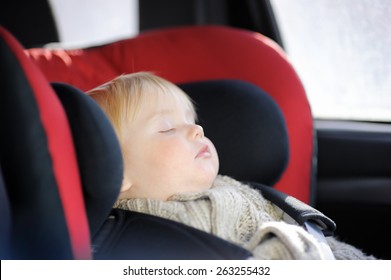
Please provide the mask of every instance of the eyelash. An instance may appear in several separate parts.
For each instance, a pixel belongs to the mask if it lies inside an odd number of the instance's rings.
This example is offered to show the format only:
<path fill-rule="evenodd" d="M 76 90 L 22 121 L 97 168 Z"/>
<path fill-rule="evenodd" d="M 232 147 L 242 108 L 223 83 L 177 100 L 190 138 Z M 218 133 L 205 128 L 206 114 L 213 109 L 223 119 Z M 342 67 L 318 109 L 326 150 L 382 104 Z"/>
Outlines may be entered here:
<path fill-rule="evenodd" d="M 159 133 L 168 133 L 176 131 L 175 130 L 175 128 L 170 128 L 170 129 L 159 131 Z"/>

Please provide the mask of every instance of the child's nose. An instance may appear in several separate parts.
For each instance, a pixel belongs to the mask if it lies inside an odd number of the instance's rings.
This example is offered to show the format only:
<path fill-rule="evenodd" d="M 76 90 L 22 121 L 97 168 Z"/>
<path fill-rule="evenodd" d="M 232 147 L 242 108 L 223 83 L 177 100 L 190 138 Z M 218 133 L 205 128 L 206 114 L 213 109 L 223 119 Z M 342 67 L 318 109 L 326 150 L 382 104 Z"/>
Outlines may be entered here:
<path fill-rule="evenodd" d="M 204 131 L 202 127 L 202 126 L 195 124 L 193 126 L 192 124 L 190 131 L 190 135 L 194 138 L 200 138 L 204 137 Z"/>

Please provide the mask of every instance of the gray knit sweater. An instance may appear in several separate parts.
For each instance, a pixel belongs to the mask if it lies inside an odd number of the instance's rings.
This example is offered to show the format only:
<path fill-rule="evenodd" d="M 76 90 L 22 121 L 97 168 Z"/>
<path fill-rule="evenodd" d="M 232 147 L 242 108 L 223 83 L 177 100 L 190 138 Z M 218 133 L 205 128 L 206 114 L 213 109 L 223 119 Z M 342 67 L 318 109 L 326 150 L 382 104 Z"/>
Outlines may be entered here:
<path fill-rule="evenodd" d="M 257 191 L 229 177 L 218 175 L 211 189 L 198 193 L 175 194 L 166 201 L 146 199 L 126 199 L 117 201 L 114 207 L 153 215 L 183 223 L 212 234 L 238 245 L 252 252 L 255 259 L 327 259 L 318 242 L 300 226 L 284 222 L 284 213 L 276 206 L 266 199 Z M 329 245 L 336 259 L 375 259 L 350 245 L 338 241 L 334 238 L 328 238 Z"/>

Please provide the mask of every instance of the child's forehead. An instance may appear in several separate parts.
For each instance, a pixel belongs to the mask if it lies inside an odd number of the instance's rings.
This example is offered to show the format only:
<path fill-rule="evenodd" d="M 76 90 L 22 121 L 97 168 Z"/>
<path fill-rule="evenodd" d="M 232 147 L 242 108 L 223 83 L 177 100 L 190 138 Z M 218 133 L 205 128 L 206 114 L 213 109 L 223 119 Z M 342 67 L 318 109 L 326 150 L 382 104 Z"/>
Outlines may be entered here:
<path fill-rule="evenodd" d="M 185 95 L 165 94 L 151 94 L 142 101 L 139 109 L 141 114 L 144 112 L 147 118 L 157 116 L 161 116 L 178 113 L 185 114 L 186 116 L 190 116 L 195 118 L 195 113 L 193 105 L 189 99 Z"/>

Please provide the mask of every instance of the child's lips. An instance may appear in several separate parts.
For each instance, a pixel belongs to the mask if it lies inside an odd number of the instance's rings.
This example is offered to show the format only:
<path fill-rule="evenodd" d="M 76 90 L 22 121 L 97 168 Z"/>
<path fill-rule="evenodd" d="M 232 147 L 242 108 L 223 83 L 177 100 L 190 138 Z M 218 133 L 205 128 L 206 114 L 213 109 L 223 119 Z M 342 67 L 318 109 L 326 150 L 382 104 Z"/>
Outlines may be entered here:
<path fill-rule="evenodd" d="M 208 145 L 207 144 L 203 144 L 201 148 L 197 154 L 195 158 L 203 158 L 210 157 L 211 155 L 211 153 Z"/>

